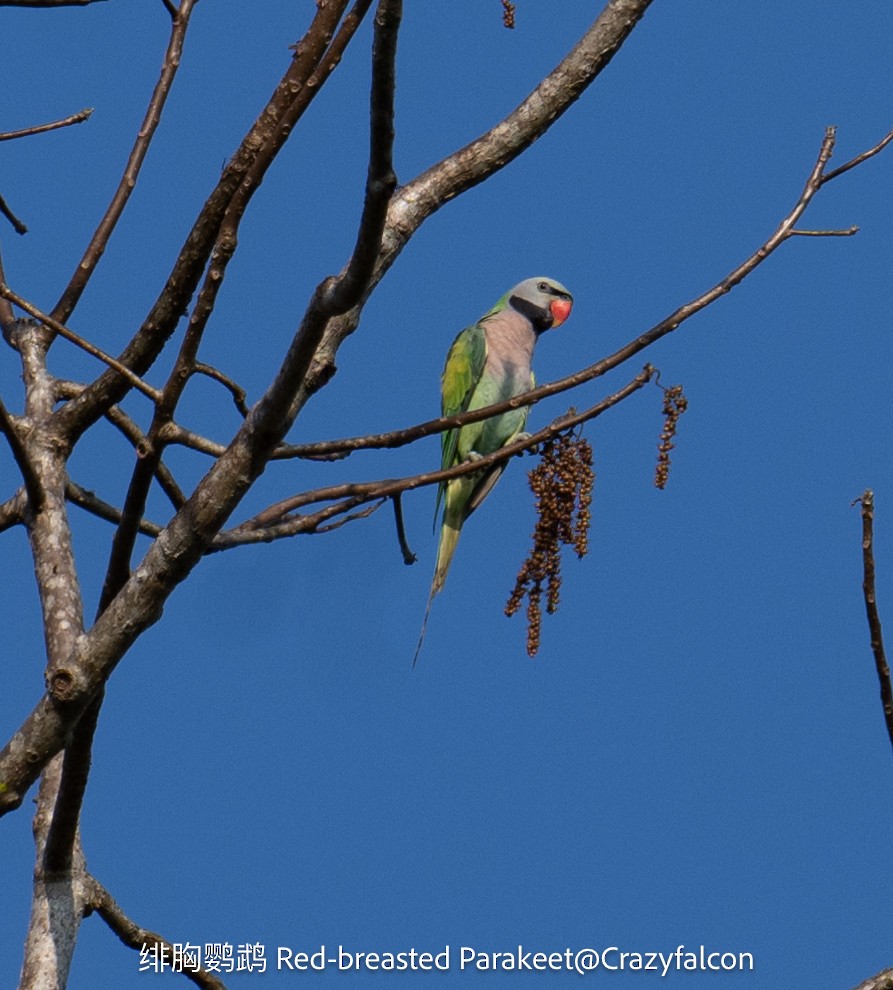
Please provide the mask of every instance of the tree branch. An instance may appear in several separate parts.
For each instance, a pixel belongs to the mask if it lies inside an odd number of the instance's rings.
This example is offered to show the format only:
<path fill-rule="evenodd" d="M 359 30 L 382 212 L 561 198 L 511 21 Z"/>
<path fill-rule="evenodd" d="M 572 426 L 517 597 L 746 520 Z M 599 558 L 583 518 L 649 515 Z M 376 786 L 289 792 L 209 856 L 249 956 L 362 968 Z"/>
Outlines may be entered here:
<path fill-rule="evenodd" d="M 93 3 L 102 2 L 106 0 L 0 0 L 0 7 L 7 6 L 35 8 L 50 8 L 72 6 L 86 6 Z"/>
<path fill-rule="evenodd" d="M 80 111 L 65 118 L 59 120 L 14 131 L 0 132 L 0 142 L 17 139 L 43 133 L 73 125 L 86 121 L 94 112 L 93 108 L 85 108 Z M 5 5 L 0 0 L 0 6 Z"/>
<path fill-rule="evenodd" d="M 147 439 L 140 427 L 118 406 L 111 406 L 103 417 L 124 436 L 138 453 L 146 447 Z M 171 472 L 164 463 L 159 463 L 156 470 L 156 478 L 161 488 L 175 509 L 179 509 L 185 502 L 186 498 Z M 60 398 L 71 398 L 80 394 L 86 386 L 76 382 L 64 380 L 57 380 L 56 389 Z"/>
<path fill-rule="evenodd" d="M 449 201 L 468 189 L 484 181 L 517 157 L 546 131 L 579 97 L 609 63 L 649 7 L 652 0 L 609 0 L 593 24 L 567 56 L 515 110 L 485 134 L 435 165 L 401 188 L 391 201 L 381 252 L 365 296 L 355 308 L 329 324 L 316 354 L 308 381 L 295 400 L 299 407 L 334 374 L 335 356 L 341 343 L 358 325 L 362 304 L 424 221 Z"/>
<path fill-rule="evenodd" d="M 0 195 L 0 213 L 9 221 L 16 233 L 23 235 L 28 232 L 28 228 L 13 212 L 3 197 Z"/>
<path fill-rule="evenodd" d="M 871 148 L 861 153 L 837 168 L 823 175 L 820 184 L 824 184 L 847 172 L 880 153 L 893 139 L 893 130 L 891 130 L 875 145 Z"/>
<path fill-rule="evenodd" d="M 27 498 L 25 494 L 24 489 L 20 489 L 14 496 L 0 504 L 0 533 L 1 533 L 14 526 L 20 525 L 24 522 L 25 510 L 27 506 Z"/>
<path fill-rule="evenodd" d="M 0 297 L 13 303 L 34 319 L 87 353 L 101 361 L 125 378 L 132 386 L 156 403 L 161 399 L 161 393 L 144 382 L 127 367 L 56 320 L 46 314 L 17 294 L 4 283 L 0 283 Z"/>
<path fill-rule="evenodd" d="M 340 285 L 345 276 L 325 280 L 318 288 L 278 376 L 262 400 L 256 405 L 229 447 L 149 550 L 141 564 L 69 655 L 66 669 L 71 681 L 64 711 L 50 703 L 46 695 L 0 755 L 0 812 L 18 806 L 39 769 L 64 743 L 66 727 L 73 726 L 134 640 L 160 617 L 163 604 L 176 585 L 188 575 L 236 505 L 264 467 L 269 453 L 289 427 L 288 413 L 294 393 L 300 385 L 325 322 L 341 306 L 353 306 L 364 289 L 364 267 L 377 252 L 386 213 L 391 168 L 381 172 L 382 163 L 389 164 L 389 153 L 382 154 L 380 142 L 389 138 L 373 137 L 366 197 L 355 256 L 345 269 L 347 288 Z M 373 107 L 387 100 L 393 77 L 393 59 L 401 6 L 399 0 L 382 0 L 376 22 L 373 61 Z M 365 246 L 370 238 L 376 245 L 374 253 Z M 66 408 L 74 407 L 79 400 L 73 399 Z"/>
<path fill-rule="evenodd" d="M 879 973 L 858 985 L 854 990 L 893 990 L 893 968 L 889 968 Z"/>
<path fill-rule="evenodd" d="M 863 576 L 863 591 L 871 642 L 880 689 L 880 695 L 888 735 L 893 746 L 893 685 L 884 647 L 881 622 L 877 606 L 873 544 L 874 496 L 872 490 L 867 490 L 856 501 L 860 503 L 862 522 Z"/>
<path fill-rule="evenodd" d="M 66 498 L 73 504 L 99 518 L 117 525 L 121 522 L 122 512 L 118 509 L 101 499 L 92 492 L 69 480 L 66 489 Z M 156 538 L 164 527 L 143 519 L 138 526 L 141 534 Z"/>
<path fill-rule="evenodd" d="M 163 62 L 160 77 L 154 88 L 146 113 L 139 129 L 121 179 L 109 205 L 72 277 L 50 315 L 61 324 L 67 322 L 94 272 L 135 186 L 148 149 L 161 118 L 165 103 L 180 64 L 184 42 L 195 0 L 182 0 L 179 10 L 173 20 L 170 38 Z"/>
<path fill-rule="evenodd" d="M 580 413 L 571 411 L 526 439 L 519 440 L 477 460 L 464 462 L 455 466 L 397 479 L 387 479 L 373 482 L 340 484 L 299 494 L 278 503 L 232 530 L 223 532 L 213 542 L 211 550 L 216 551 L 250 543 L 267 542 L 303 533 L 319 532 L 321 523 L 370 501 L 398 496 L 404 492 L 448 481 L 461 476 L 477 473 L 527 451 L 532 451 L 541 443 L 580 424 L 596 418 L 643 387 L 653 376 L 654 370 L 649 364 L 641 372 L 621 389 Z M 321 501 L 331 501 L 335 503 L 313 514 L 295 517 L 281 523 L 282 517 L 299 508 Z"/>
<path fill-rule="evenodd" d="M 274 384 L 252 411 L 232 442 L 190 498 L 157 539 L 131 577 L 87 635 L 80 636 L 69 658 L 74 689 L 63 711 L 43 698 L 0 755 L 0 812 L 18 806 L 39 769 L 60 748 L 69 729 L 136 638 L 160 617 L 161 609 L 176 585 L 188 575 L 236 505 L 263 469 L 267 459 L 288 428 L 298 408 L 313 391 L 329 354 L 358 311 L 359 298 L 352 310 L 336 321 L 326 306 L 337 294 L 330 278 L 318 288 Z M 362 300 L 423 219 L 449 198 L 451 178 L 433 188 L 415 187 L 423 206 L 408 201 L 405 189 L 391 200 L 378 262 L 367 283 L 356 280 Z M 58 413 L 68 413 L 59 419 L 76 433 L 87 425 L 91 417 L 100 415 L 114 388 L 104 393 L 100 381 Z M 631 342 L 615 363 L 619 363 L 670 331 L 691 314 L 683 306 L 660 331 L 649 339 Z M 751 270 L 736 269 L 714 292 L 710 300 L 695 300 L 699 309 L 729 290 Z M 648 3 L 614 0 L 605 8 L 615 16 L 621 11 L 640 17 Z M 632 26 L 618 26 L 609 18 L 609 35 L 618 47 Z M 807 184 L 801 209 L 794 211 L 791 227 L 816 191 Z M 783 231 L 769 246 L 771 251 L 790 234 Z M 471 163 L 477 182 L 485 176 Z M 826 159 L 821 160 L 815 171 L 819 177 Z M 484 170 L 502 167 L 490 160 Z M 111 379 L 120 384 L 118 376 L 111 372 Z M 560 106 L 563 96 L 554 95 Z M 828 140 L 827 155 L 834 139 Z M 323 511 L 333 515 L 332 506 Z"/>
<path fill-rule="evenodd" d="M 127 916 L 106 888 L 94 878 L 90 877 L 88 883 L 89 897 L 87 907 L 89 911 L 95 911 L 104 921 L 125 946 L 140 951 L 145 947 L 156 946 L 162 951 L 166 960 L 169 964 L 174 956 L 174 945 L 160 935 L 140 926 Z M 226 990 L 225 985 L 211 973 L 201 968 L 183 968 L 182 973 L 197 986 L 206 990 Z"/>
<path fill-rule="evenodd" d="M 830 157 L 835 138 L 834 128 L 828 128 L 822 143 L 817 160 L 793 209 L 779 224 L 774 233 L 735 269 L 705 292 L 677 309 L 652 327 L 610 355 L 573 374 L 541 386 L 503 402 L 452 417 L 439 417 L 411 427 L 379 434 L 282 447 L 273 454 L 276 458 L 298 457 L 323 459 L 346 456 L 357 450 L 391 448 L 403 446 L 423 437 L 482 420 L 522 406 L 532 406 L 543 399 L 569 390 L 606 374 L 680 326 L 684 322 L 736 287 L 774 252 L 785 240 L 800 233 L 794 226 L 825 181 L 822 170 Z M 873 154 L 886 145 L 886 141 L 872 149 Z M 828 236 L 835 232 L 814 232 Z"/>
<path fill-rule="evenodd" d="M 26 440 L 29 458 L 43 494 L 39 511 L 27 510 L 25 516 L 41 607 L 47 658 L 45 699 L 48 707 L 60 713 L 77 678 L 65 664 L 83 633 L 83 606 L 65 501 L 67 451 L 48 428 L 55 401 L 54 380 L 46 368 L 47 352 L 52 336 L 44 326 L 21 319 L 6 330 L 7 339 L 20 355 L 26 392 L 26 413 L 32 425 Z M 79 883 L 83 859 L 76 824 L 66 816 L 52 845 L 50 864 L 46 858 L 58 806 L 62 761 L 53 754 L 38 768 L 43 774 L 33 826 L 38 861 L 34 873 L 31 916 L 25 948 L 21 986 L 26 990 L 64 984 L 74 948 L 81 911 Z M 56 752 L 68 741 L 60 738 Z"/>
<path fill-rule="evenodd" d="M 0 297 L 0 332 L 5 338 L 7 328 L 13 324 L 15 320 L 15 315 L 12 305 L 9 300 Z M 2 260 L 0 256 L 0 284 L 5 284 L 5 275 Z"/>
<path fill-rule="evenodd" d="M 246 397 L 245 389 L 240 386 L 222 372 L 212 366 L 196 361 L 193 369 L 194 373 L 209 377 L 221 384 L 230 392 L 235 406 L 242 417 L 247 417 L 249 411 L 245 401 Z"/>
<path fill-rule="evenodd" d="M 19 436 L 12 418 L 8 412 L 1 398 L 0 401 L 0 431 L 7 439 L 12 453 L 22 475 L 31 513 L 39 513 L 44 505 L 44 491 L 39 477 L 31 460 L 29 452 Z"/>
<path fill-rule="evenodd" d="M 371 0 L 359 0 L 330 45 L 330 40 L 347 4 L 347 0 L 332 0 L 318 6 L 312 24 L 296 49 L 294 59 L 268 102 L 225 167 L 221 178 L 201 210 L 159 296 L 142 325 L 120 355 L 120 363 L 143 375 L 160 353 L 195 291 L 234 198 L 241 194 L 246 204 L 298 120 L 338 63 L 342 50 L 354 33 Z M 56 414 L 62 430 L 74 439 L 100 417 L 109 406 L 118 403 L 127 392 L 127 382 L 114 372 L 107 372 Z"/>

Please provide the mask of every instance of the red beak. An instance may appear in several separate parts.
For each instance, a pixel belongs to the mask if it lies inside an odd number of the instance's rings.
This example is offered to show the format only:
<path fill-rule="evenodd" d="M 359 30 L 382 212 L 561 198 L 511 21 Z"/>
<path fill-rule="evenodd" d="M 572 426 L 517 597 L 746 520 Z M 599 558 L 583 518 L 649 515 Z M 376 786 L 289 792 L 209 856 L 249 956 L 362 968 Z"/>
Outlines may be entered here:
<path fill-rule="evenodd" d="M 572 301 L 563 299 L 556 299 L 551 302 L 550 308 L 553 318 L 553 328 L 560 326 L 568 317 L 572 308 Z"/>

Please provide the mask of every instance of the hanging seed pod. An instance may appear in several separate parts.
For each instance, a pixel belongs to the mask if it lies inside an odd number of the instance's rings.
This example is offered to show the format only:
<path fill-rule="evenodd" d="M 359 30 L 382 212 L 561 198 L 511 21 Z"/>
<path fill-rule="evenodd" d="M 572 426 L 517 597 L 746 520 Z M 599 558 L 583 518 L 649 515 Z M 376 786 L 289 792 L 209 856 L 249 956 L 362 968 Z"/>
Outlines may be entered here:
<path fill-rule="evenodd" d="M 587 554 L 591 504 L 594 480 L 591 445 L 584 438 L 570 431 L 547 441 L 543 446 L 541 460 L 529 473 L 528 482 L 535 499 L 537 517 L 531 552 L 518 574 L 514 588 L 505 608 L 506 615 L 511 616 L 518 611 L 525 596 L 528 600 L 527 613 L 527 653 L 532 658 L 537 654 L 540 643 L 542 594 L 545 586 L 547 613 L 552 614 L 557 610 L 560 599 L 561 575 L 560 570 L 562 546 L 573 546 L 579 558 Z"/>
<path fill-rule="evenodd" d="M 677 385 L 664 389 L 663 413 L 665 417 L 664 427 L 660 436 L 658 459 L 655 474 L 654 485 L 662 490 L 665 488 L 669 476 L 670 462 L 670 452 L 675 446 L 674 440 L 679 418 L 686 410 L 688 404 L 681 385 Z"/>

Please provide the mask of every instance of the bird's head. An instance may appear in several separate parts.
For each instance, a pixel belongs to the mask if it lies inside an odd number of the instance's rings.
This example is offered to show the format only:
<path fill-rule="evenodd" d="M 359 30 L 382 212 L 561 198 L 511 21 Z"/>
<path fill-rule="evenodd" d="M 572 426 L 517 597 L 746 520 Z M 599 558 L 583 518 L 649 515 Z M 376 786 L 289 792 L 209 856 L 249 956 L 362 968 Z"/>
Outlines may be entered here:
<path fill-rule="evenodd" d="M 573 303 L 573 297 L 562 284 L 551 278 L 541 276 L 527 279 L 515 286 L 508 294 L 508 305 L 524 315 L 529 319 L 538 333 L 560 326 L 569 317 Z"/>

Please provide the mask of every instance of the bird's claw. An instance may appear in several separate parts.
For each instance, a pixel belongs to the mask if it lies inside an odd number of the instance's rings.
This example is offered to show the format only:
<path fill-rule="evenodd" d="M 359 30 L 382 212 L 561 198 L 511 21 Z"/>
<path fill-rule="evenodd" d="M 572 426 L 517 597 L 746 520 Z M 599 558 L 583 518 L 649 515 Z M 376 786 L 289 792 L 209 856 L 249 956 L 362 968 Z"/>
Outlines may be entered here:
<path fill-rule="evenodd" d="M 473 450 L 468 453 L 466 458 L 466 462 L 474 463 L 483 459 L 483 455 Z"/>

